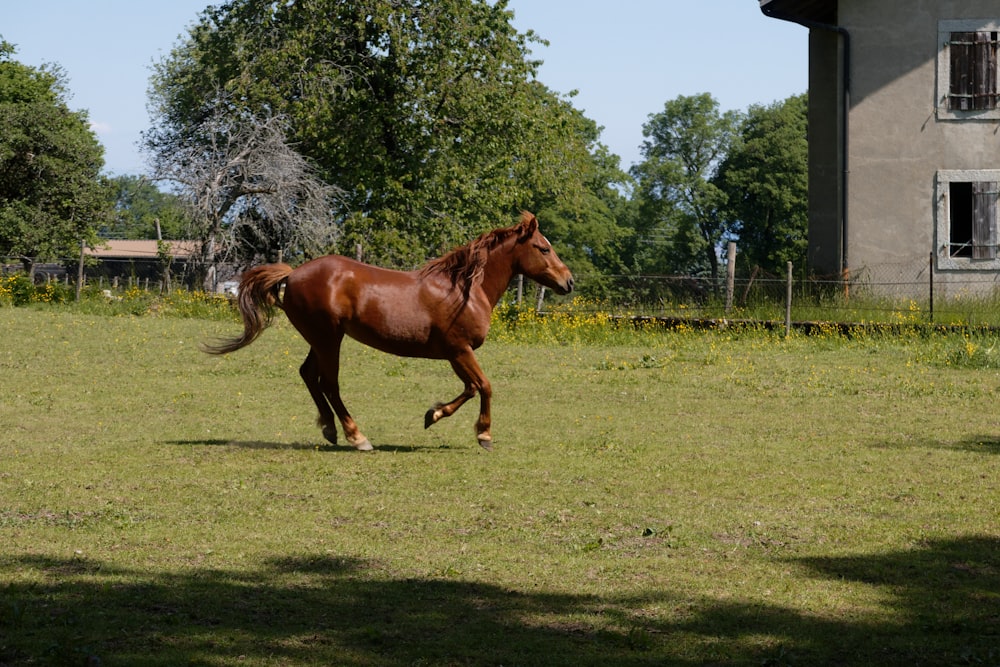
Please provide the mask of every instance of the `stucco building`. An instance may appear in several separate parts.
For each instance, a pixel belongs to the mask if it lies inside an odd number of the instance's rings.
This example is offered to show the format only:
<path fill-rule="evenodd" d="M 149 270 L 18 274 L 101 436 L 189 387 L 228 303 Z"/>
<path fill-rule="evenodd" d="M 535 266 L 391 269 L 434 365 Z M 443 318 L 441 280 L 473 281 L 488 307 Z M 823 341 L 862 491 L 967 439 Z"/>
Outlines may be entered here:
<path fill-rule="evenodd" d="M 809 29 L 809 264 L 814 275 L 843 275 L 855 280 L 870 276 L 875 281 L 924 281 L 932 270 L 935 287 L 949 293 L 989 291 L 1000 285 L 1000 254 L 998 250 L 998 192 L 1000 188 L 1000 94 L 997 73 L 1000 4 L 992 0 L 758 0 L 766 16 L 798 23 Z"/>

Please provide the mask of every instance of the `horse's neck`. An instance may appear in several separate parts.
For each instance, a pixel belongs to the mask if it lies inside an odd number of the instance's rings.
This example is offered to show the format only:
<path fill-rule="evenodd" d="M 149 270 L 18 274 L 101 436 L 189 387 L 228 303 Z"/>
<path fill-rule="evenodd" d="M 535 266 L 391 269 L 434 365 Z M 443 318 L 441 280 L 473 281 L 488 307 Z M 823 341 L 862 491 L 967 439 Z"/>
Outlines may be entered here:
<path fill-rule="evenodd" d="M 491 252 L 485 266 L 481 286 L 491 306 L 495 307 L 506 290 L 514 274 L 513 259 L 513 246 L 506 243 Z"/>

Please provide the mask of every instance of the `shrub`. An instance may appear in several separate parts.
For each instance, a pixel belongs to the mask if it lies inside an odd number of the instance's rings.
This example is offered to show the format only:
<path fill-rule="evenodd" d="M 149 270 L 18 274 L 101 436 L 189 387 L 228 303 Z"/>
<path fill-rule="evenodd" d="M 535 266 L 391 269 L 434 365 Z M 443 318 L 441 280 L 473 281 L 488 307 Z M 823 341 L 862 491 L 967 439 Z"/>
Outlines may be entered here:
<path fill-rule="evenodd" d="M 25 273 L 17 273 L 0 277 L 0 306 L 22 306 L 34 303 L 64 303 L 72 299 L 72 288 L 57 282 L 47 282 L 41 285 L 34 285 Z"/>
<path fill-rule="evenodd" d="M 0 277 L 0 305 L 11 305 L 18 306 L 26 304 L 30 302 L 30 297 L 33 287 L 27 277 L 22 274 L 14 274 Z"/>

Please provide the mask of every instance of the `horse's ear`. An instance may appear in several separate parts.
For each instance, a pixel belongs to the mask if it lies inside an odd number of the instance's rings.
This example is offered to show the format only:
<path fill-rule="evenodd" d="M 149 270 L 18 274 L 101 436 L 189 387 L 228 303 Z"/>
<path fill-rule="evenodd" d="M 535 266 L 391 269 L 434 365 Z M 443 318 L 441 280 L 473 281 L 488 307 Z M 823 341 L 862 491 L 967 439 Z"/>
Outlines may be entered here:
<path fill-rule="evenodd" d="M 538 230 L 538 222 L 535 215 L 527 211 L 522 211 L 519 226 L 519 239 L 524 240 L 533 235 Z"/>

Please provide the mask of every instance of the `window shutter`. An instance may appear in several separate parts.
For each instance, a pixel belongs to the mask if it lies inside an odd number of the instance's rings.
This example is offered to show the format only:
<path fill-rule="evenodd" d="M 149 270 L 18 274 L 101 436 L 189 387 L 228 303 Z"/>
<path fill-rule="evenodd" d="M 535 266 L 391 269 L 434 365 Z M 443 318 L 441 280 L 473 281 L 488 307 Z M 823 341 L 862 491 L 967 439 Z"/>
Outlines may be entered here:
<path fill-rule="evenodd" d="M 997 103 L 997 32 L 976 32 L 975 37 L 974 54 L 974 66 L 975 72 L 973 109 L 978 110 L 996 109 Z"/>
<path fill-rule="evenodd" d="M 991 110 L 997 108 L 998 89 L 997 72 L 998 42 L 998 32 L 953 32 L 949 43 L 950 61 L 950 74 L 948 104 L 949 110 L 967 111 L 972 110 Z"/>
<path fill-rule="evenodd" d="M 997 258 L 997 200 L 1000 189 L 1000 183 L 994 182 L 973 182 L 972 187 L 972 259 L 988 260 Z"/>
<path fill-rule="evenodd" d="M 949 110 L 972 110 L 972 101 L 974 94 L 974 85 L 975 75 L 973 66 L 975 61 L 975 39 L 976 33 L 968 32 L 952 32 L 949 44 L 950 60 Z"/>

